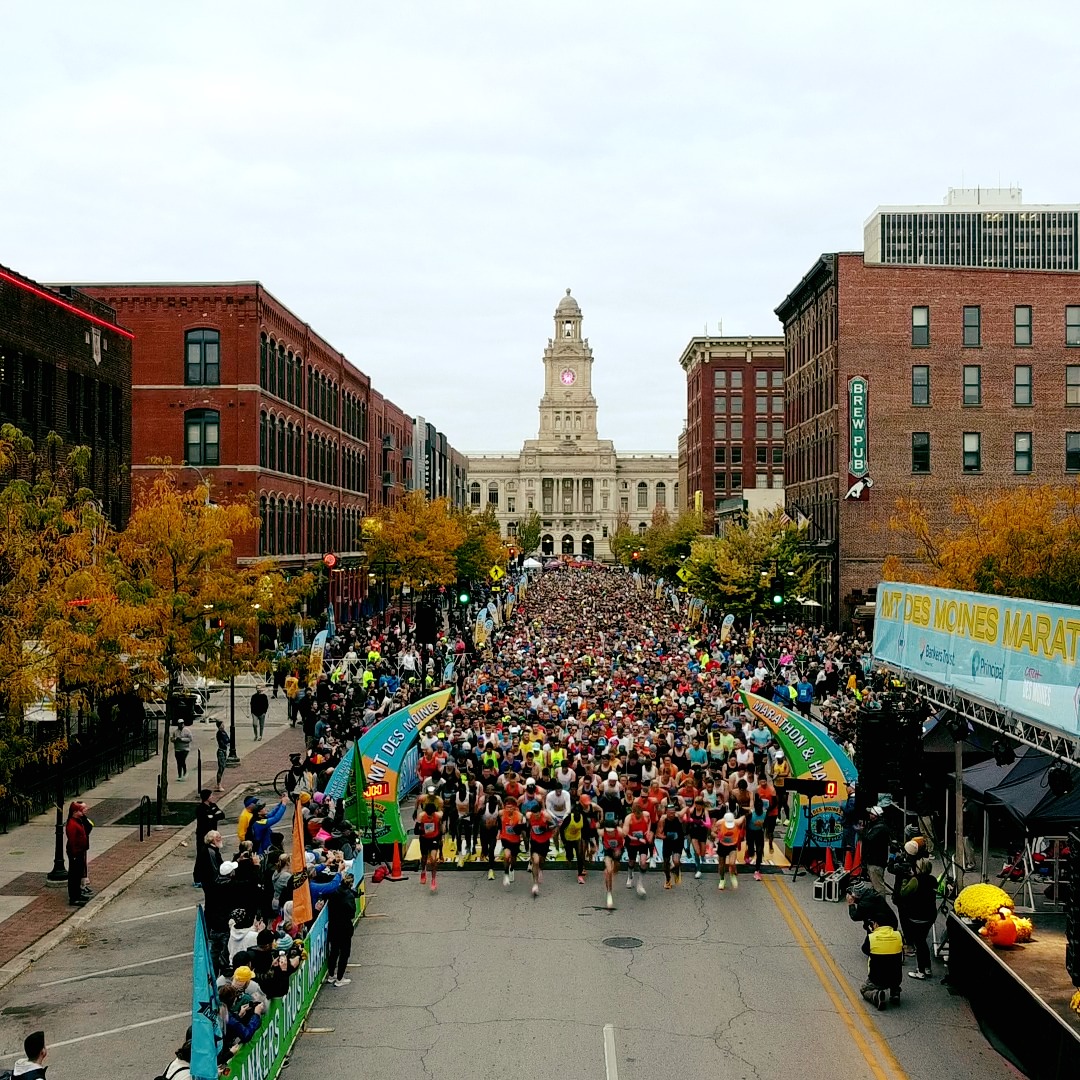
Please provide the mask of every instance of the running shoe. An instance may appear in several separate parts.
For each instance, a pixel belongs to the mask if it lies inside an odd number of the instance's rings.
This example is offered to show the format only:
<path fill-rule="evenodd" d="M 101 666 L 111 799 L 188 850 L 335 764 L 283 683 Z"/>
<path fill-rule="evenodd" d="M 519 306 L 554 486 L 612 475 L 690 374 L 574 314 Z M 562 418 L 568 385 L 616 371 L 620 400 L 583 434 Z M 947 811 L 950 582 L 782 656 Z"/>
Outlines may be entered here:
<path fill-rule="evenodd" d="M 664 888 L 666 890 L 668 890 L 672 889 L 672 883 L 669 879 L 668 881 L 665 881 Z"/>
<path fill-rule="evenodd" d="M 533 897 L 539 897 L 539 884 L 534 884 L 531 889 L 531 893 Z"/>
<path fill-rule="evenodd" d="M 508 888 L 511 882 L 509 875 L 505 874 L 503 876 L 503 881 L 504 887 Z"/>
<path fill-rule="evenodd" d="M 682 877 L 681 868 L 675 871 L 674 876 L 674 883 L 677 885 L 681 885 Z"/>
<path fill-rule="evenodd" d="M 434 878 L 433 878 L 431 883 L 430 890 L 432 894 L 437 893 L 437 884 Z"/>
<path fill-rule="evenodd" d="M 733 890 L 737 890 L 738 886 L 738 876 L 733 874 L 731 877 L 731 882 Z"/>
<path fill-rule="evenodd" d="M 882 988 L 873 993 L 873 1003 L 879 1011 L 883 1011 L 886 1007 L 887 1000 L 885 991 Z"/>
<path fill-rule="evenodd" d="M 609 891 L 606 895 L 606 905 L 609 910 L 614 908 L 613 896 Z"/>
<path fill-rule="evenodd" d="M 512 884 L 515 880 L 515 872 L 513 868 L 509 872 L 509 880 Z"/>
<path fill-rule="evenodd" d="M 656 858 L 649 858 L 649 870 L 656 870 Z"/>
<path fill-rule="evenodd" d="M 919 980 L 925 980 L 932 977 L 932 972 L 919 970 L 908 971 L 908 977 Z"/>
<path fill-rule="evenodd" d="M 426 884 L 427 880 L 427 875 L 426 870 L 422 870 L 420 877 L 420 884 Z"/>
<path fill-rule="evenodd" d="M 695 876 L 695 880 L 700 879 L 701 879 L 702 875 L 702 872 L 699 868 L 695 873 L 694 878 Z"/>
<path fill-rule="evenodd" d="M 718 884 L 718 890 L 723 891 L 725 890 L 725 882 L 722 876 Z"/>
<path fill-rule="evenodd" d="M 639 882 L 636 889 L 638 897 L 646 897 L 646 891 L 644 885 Z"/>
<path fill-rule="evenodd" d="M 495 873 L 493 869 L 488 869 L 487 880 L 494 880 L 495 876 Z"/>
<path fill-rule="evenodd" d="M 755 881 L 762 881 L 762 876 L 759 871 L 755 871 L 753 876 Z"/>
<path fill-rule="evenodd" d="M 584 875 L 577 875 L 577 882 L 582 885 L 586 884 Z"/>
<path fill-rule="evenodd" d="M 351 984 L 351 978 L 345 977 L 341 977 L 343 978 L 336 979 L 333 984 L 336 987 L 342 987 Z"/>
<path fill-rule="evenodd" d="M 626 882 L 626 888 L 633 888 L 633 880 L 632 875 L 628 875 Z"/>

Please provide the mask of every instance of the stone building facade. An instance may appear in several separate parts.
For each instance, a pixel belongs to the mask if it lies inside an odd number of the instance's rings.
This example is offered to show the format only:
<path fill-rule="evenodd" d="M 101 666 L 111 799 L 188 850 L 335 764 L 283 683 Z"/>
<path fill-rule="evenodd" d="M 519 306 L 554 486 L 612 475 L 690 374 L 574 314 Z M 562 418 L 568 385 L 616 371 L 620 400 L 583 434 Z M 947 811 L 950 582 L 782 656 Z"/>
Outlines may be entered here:
<path fill-rule="evenodd" d="M 526 440 L 520 452 L 508 455 L 470 454 L 467 481 L 468 504 L 475 512 L 493 506 L 503 535 L 512 542 L 522 521 L 535 510 L 542 519 L 540 553 L 576 555 L 601 561 L 612 561 L 609 541 L 620 521 L 643 533 L 660 507 L 675 515 L 681 508 L 677 457 L 673 454 L 618 454 L 611 440 L 598 438 L 597 403 L 592 391 L 593 352 L 582 332 L 582 311 L 568 289 L 555 310 L 555 333 L 543 351 L 544 392 L 540 402 L 538 438 Z"/>

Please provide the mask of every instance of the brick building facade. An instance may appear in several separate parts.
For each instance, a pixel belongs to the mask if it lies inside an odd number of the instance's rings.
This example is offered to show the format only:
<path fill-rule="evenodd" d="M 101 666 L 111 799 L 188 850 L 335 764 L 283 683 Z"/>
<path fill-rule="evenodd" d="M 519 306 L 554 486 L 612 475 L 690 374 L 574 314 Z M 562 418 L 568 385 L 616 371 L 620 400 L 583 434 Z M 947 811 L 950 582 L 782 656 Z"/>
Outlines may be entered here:
<path fill-rule="evenodd" d="M 823 254 L 777 310 L 786 334 L 786 488 L 788 512 L 800 511 L 810 519 L 809 541 L 818 547 L 823 569 L 819 596 L 828 622 L 847 625 L 860 606 L 872 599 L 886 556 L 908 553 L 889 523 L 899 497 L 910 493 L 932 508 L 938 525 L 948 525 L 954 493 L 977 496 L 1017 485 L 1070 482 L 1080 471 L 1080 275 L 1074 272 L 870 265 L 860 253 Z"/>
<path fill-rule="evenodd" d="M 54 431 L 68 446 L 85 445 L 91 450 L 88 484 L 113 527 L 123 528 L 131 508 L 131 418 L 132 332 L 118 322 L 114 309 L 72 289 L 56 290 L 39 284 L 0 265 L 0 423 L 13 423 L 40 448 L 47 434 Z"/>
<path fill-rule="evenodd" d="M 137 336 L 132 377 L 132 466 L 136 479 L 153 473 L 164 459 L 181 466 L 180 484 L 192 487 L 205 477 L 215 500 L 254 499 L 261 519 L 260 534 L 237 539 L 236 554 L 241 560 L 270 555 L 285 567 L 317 564 L 325 552 L 338 554 L 339 570 L 330 575 L 329 596 L 342 618 L 355 613 L 367 593 L 367 572 L 359 560 L 363 517 L 394 502 L 404 485 L 404 463 L 383 449 L 384 432 L 398 433 L 398 448 L 408 418 L 371 388 L 370 379 L 257 282 L 199 284 L 97 284 L 77 287 L 123 313 Z"/>
<path fill-rule="evenodd" d="M 700 502 L 706 532 L 720 528 L 725 515 L 784 505 L 784 339 L 780 337 L 694 337 L 685 348 L 679 362 L 686 374 L 687 398 L 685 445 L 680 444 L 680 470 L 685 467 L 686 477 L 680 481 L 690 508 Z"/>

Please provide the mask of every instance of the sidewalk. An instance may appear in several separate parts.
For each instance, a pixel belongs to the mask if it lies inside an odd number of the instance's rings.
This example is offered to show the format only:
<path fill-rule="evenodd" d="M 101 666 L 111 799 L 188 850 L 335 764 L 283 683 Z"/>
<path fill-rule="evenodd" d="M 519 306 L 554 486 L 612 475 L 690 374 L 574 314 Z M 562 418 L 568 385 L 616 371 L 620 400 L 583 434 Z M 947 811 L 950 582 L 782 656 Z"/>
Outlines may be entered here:
<path fill-rule="evenodd" d="M 88 875 L 95 896 L 85 908 L 69 907 L 66 883 L 48 884 L 45 877 L 53 865 L 55 840 L 55 809 L 0 836 L 0 987 L 20 972 L 41 950 L 27 957 L 22 955 L 77 915 L 81 924 L 131 883 L 121 881 L 136 866 L 145 863 L 145 870 L 193 833 L 194 825 L 153 827 L 140 843 L 138 827 L 110 824 L 137 807 L 144 794 L 154 800 L 161 756 L 156 756 L 79 795 L 88 805 L 89 816 L 96 824 L 91 836 Z M 223 806 L 249 788 L 271 783 L 275 775 L 288 765 L 288 754 L 304 747 L 302 731 L 289 728 L 285 696 L 271 700 L 263 742 L 255 743 L 247 706 L 252 689 L 236 687 L 236 741 L 241 764 L 226 771 L 222 790 L 215 798 Z M 214 723 L 196 723 L 186 781 L 178 782 L 170 754 L 169 801 L 196 801 L 196 749 L 202 749 L 204 786 L 213 787 L 216 773 Z"/>

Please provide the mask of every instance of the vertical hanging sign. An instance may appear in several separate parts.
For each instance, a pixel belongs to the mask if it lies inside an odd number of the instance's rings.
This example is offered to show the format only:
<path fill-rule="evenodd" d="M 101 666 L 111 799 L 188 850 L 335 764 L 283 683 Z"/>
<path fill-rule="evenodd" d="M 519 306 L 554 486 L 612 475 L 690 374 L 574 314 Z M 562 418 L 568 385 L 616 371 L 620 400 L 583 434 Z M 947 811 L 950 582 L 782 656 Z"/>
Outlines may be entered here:
<path fill-rule="evenodd" d="M 854 376 L 848 382 L 849 404 L 849 440 L 848 487 L 844 499 L 865 500 L 869 499 L 869 490 L 873 485 L 868 466 L 868 382 L 863 376 Z"/>

